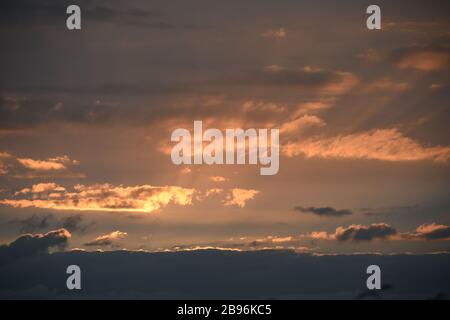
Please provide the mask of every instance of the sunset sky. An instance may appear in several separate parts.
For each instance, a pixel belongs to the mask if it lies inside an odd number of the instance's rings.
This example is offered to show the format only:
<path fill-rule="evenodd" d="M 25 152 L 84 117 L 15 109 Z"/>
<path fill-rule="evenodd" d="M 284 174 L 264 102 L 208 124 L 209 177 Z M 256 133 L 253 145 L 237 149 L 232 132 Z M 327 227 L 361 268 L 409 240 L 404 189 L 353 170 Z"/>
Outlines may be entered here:
<path fill-rule="evenodd" d="M 1 4 L 0 21 L 0 243 L 8 244 L 26 233 L 45 238 L 50 231 L 68 240 L 66 250 L 78 248 L 89 251 L 122 249 L 155 251 L 212 248 L 250 251 L 269 248 L 288 249 L 304 253 L 430 253 L 450 250 L 450 89 L 450 30 L 448 1 L 378 1 L 382 14 L 382 30 L 367 30 L 366 23 L 368 1 L 116 1 L 78 0 L 82 13 L 82 30 L 70 31 L 65 27 L 67 1 L 8 1 Z M 177 128 L 193 129 L 193 120 L 202 120 L 204 128 L 280 128 L 280 168 L 277 175 L 261 176 L 256 165 L 173 165 L 170 156 L 172 131 Z"/>

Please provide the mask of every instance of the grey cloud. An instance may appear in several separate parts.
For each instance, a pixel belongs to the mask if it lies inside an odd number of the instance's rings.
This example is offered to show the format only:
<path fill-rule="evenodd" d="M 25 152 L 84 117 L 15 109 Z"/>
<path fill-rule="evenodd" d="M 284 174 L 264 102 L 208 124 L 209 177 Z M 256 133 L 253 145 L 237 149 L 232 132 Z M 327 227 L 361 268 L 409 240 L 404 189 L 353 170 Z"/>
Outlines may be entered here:
<path fill-rule="evenodd" d="M 80 0 L 75 2 L 66 0 L 62 1 L 50 1 L 17 0 L 13 1 L 3 1 L 0 7 L 0 26 L 12 27 L 11 26 L 23 28 L 33 26 L 49 26 L 58 25 L 65 26 L 65 22 L 67 18 L 66 9 L 69 5 L 74 4 L 80 6 L 82 13 L 82 19 L 87 21 L 88 24 L 95 23 L 108 23 L 120 25 L 126 25 L 159 29 L 163 29 L 174 28 L 173 24 L 163 21 L 159 15 L 150 11 L 131 8 L 124 8 L 120 2 L 112 6 L 110 1 Z"/>
<path fill-rule="evenodd" d="M 447 238 L 450 238 L 450 227 L 448 226 L 445 227 L 447 228 L 443 228 L 438 230 L 434 230 L 428 233 L 424 234 L 424 238 L 428 240 L 449 239 Z"/>
<path fill-rule="evenodd" d="M 394 206 L 390 207 L 372 208 L 360 208 L 359 211 L 368 216 L 383 216 L 388 217 L 392 215 L 393 214 L 410 212 L 418 209 L 421 207 L 418 205 L 411 205 L 409 206 Z"/>
<path fill-rule="evenodd" d="M 433 223 L 429 224 L 423 224 L 416 228 L 417 229 L 413 232 L 402 233 L 402 238 L 409 240 L 450 240 L 450 226 L 441 224 Z"/>
<path fill-rule="evenodd" d="M 383 223 L 377 224 L 372 224 L 368 226 L 360 225 L 352 225 L 346 228 L 338 228 L 336 231 L 335 236 L 337 240 L 342 241 L 354 240 L 355 241 L 368 241 L 376 239 L 385 239 L 398 233 L 396 229 L 387 224 Z"/>
<path fill-rule="evenodd" d="M 277 66 L 269 66 L 265 68 L 255 69 L 239 75 L 231 76 L 226 82 L 235 85 L 253 86 L 252 85 L 292 89 L 305 89 L 326 92 L 331 92 L 334 94 L 340 94 L 344 93 L 352 87 L 357 81 L 357 77 L 350 73 L 308 67 L 300 68 L 288 68 Z"/>
<path fill-rule="evenodd" d="M 0 246 L 0 261 L 3 263 L 8 263 L 19 258 L 32 256 L 38 254 L 46 254 L 50 248 L 56 247 L 62 249 L 66 247 L 68 243 L 68 239 L 72 236 L 66 229 L 58 229 L 42 234 L 26 234 L 21 236 L 11 243 Z"/>
<path fill-rule="evenodd" d="M 307 207 L 297 206 L 294 210 L 304 213 L 311 213 L 319 216 L 326 217 L 340 217 L 353 214 L 350 210 L 340 210 L 330 207 Z"/>
<path fill-rule="evenodd" d="M 53 215 L 50 214 L 41 216 L 36 214 L 33 214 L 32 216 L 25 218 L 21 219 L 17 219 L 17 218 L 10 221 L 8 222 L 11 224 L 16 224 L 20 226 L 20 232 L 25 233 L 32 233 L 48 229 L 54 219 Z"/>
<path fill-rule="evenodd" d="M 87 252 L 75 251 L 36 256 L 0 266 L 0 297 L 12 299 L 23 298 L 68 298 L 171 299 L 305 299 L 310 298 L 352 299 L 365 289 L 367 266 L 375 264 L 390 272 L 383 273 L 382 285 L 390 284 L 390 289 L 382 292 L 381 297 L 387 299 L 412 298 L 423 299 L 435 296 L 440 292 L 446 295 L 450 295 L 450 284 L 448 272 L 450 268 L 450 254 L 418 255 L 332 255 L 318 256 L 307 254 L 298 254 L 291 251 L 272 250 L 251 252 L 238 252 L 210 250 L 153 253 L 128 251 L 96 252 Z M 81 266 L 85 279 L 83 290 L 68 291 L 65 286 L 66 278 L 65 270 L 70 263 Z"/>
<path fill-rule="evenodd" d="M 65 229 L 72 233 L 75 232 L 81 233 L 85 232 L 88 228 L 92 226 L 92 223 L 86 223 L 83 218 L 81 214 L 76 214 L 59 218 L 52 214 L 42 215 L 34 214 L 30 216 L 22 219 L 15 218 L 9 221 L 9 224 L 16 225 L 20 226 L 20 232 L 25 233 L 32 233 L 46 231 L 50 229 Z"/>

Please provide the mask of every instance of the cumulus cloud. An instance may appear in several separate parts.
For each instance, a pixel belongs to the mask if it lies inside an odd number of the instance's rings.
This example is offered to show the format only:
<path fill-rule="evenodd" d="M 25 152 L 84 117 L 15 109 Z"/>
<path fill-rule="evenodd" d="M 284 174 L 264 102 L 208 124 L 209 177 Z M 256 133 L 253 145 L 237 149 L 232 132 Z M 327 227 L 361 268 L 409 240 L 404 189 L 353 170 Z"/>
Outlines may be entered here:
<path fill-rule="evenodd" d="M 166 206 L 170 203 L 185 206 L 192 204 L 192 200 L 195 190 L 191 189 L 174 186 L 153 186 L 149 185 L 127 186 L 120 185 L 116 186 L 109 184 L 80 185 L 75 185 L 72 190 L 68 190 L 56 184 L 46 184 L 44 188 L 38 187 L 38 191 L 45 189 L 46 193 L 38 192 L 33 192 L 34 185 L 29 192 L 11 199 L 6 199 L 0 200 L 0 204 L 8 205 L 13 207 L 20 208 L 33 207 L 60 210 L 103 211 L 153 212 Z"/>
<path fill-rule="evenodd" d="M 108 234 L 102 235 L 96 238 L 92 241 L 88 242 L 83 245 L 87 246 L 111 246 L 115 244 L 113 243 L 117 240 L 125 238 L 128 234 L 127 232 L 123 232 L 118 230 L 112 232 Z"/>
<path fill-rule="evenodd" d="M 350 210 L 340 210 L 330 207 L 307 207 L 297 206 L 294 210 L 304 213 L 312 213 L 312 214 L 324 217 L 340 217 L 353 214 Z"/>
<path fill-rule="evenodd" d="M 70 232 L 65 229 L 58 229 L 42 234 L 26 234 L 21 236 L 11 243 L 0 246 L 0 261 L 5 262 L 22 257 L 38 254 L 47 253 L 50 248 L 56 247 L 62 249 L 67 246 L 68 240 L 71 236 Z"/>
<path fill-rule="evenodd" d="M 450 240 L 450 226 L 435 223 L 427 224 L 423 224 L 416 228 L 416 230 L 411 232 L 400 232 L 395 228 L 385 223 L 374 223 L 376 224 L 366 225 L 354 224 L 347 227 L 338 227 L 334 233 L 328 233 L 324 231 L 315 231 L 301 237 L 304 237 L 319 240 L 355 241 L 369 241 L 378 239 L 399 240 L 403 240 L 407 241 L 412 240 Z"/>
<path fill-rule="evenodd" d="M 353 224 L 347 227 L 337 227 L 335 233 L 328 233 L 324 231 L 313 232 L 305 236 L 312 239 L 321 240 L 327 240 L 350 241 L 369 241 L 377 239 L 388 239 L 398 234 L 398 232 L 396 229 L 385 223 L 377 223 L 366 226 L 366 225 Z"/>
<path fill-rule="evenodd" d="M 378 129 L 365 132 L 339 136 L 330 138 L 314 138 L 302 141 L 288 143 L 283 146 L 282 150 L 285 155 L 289 157 L 299 155 L 303 155 L 309 158 L 314 157 L 325 158 L 348 159 L 369 159 L 387 161 L 417 161 L 424 160 L 440 162 L 447 162 L 450 158 L 450 147 L 437 146 L 433 147 L 424 146 L 412 139 L 405 136 L 395 128 L 393 129 Z"/>
<path fill-rule="evenodd" d="M 224 205 L 227 206 L 231 206 L 235 205 L 244 208 L 247 202 L 255 197 L 259 192 L 258 190 L 235 188 L 231 190 L 231 194 L 228 195 L 226 200 L 224 201 Z"/>
<path fill-rule="evenodd" d="M 396 229 L 385 223 L 380 223 L 376 224 L 372 224 L 368 226 L 360 225 L 351 225 L 347 228 L 337 227 L 335 234 L 335 238 L 339 241 L 355 240 L 356 241 L 368 241 L 376 239 L 385 239 L 398 233 Z"/>
<path fill-rule="evenodd" d="M 407 239 L 420 240 L 450 240 L 450 227 L 446 225 L 433 223 L 429 224 L 423 224 L 416 228 L 415 232 L 407 233 L 403 234 L 403 238 Z"/>

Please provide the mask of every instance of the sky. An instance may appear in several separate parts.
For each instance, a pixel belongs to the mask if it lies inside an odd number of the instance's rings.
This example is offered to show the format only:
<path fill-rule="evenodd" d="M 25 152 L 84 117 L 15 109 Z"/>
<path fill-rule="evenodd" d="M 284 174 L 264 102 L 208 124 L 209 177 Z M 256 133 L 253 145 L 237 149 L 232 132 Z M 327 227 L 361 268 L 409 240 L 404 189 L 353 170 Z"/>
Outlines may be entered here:
<path fill-rule="evenodd" d="M 173 252 L 206 249 L 252 252 L 266 249 L 287 250 L 303 254 L 427 254 L 450 251 L 450 155 L 449 104 L 450 30 L 448 1 L 378 1 L 382 16 L 382 30 L 366 29 L 366 1 L 140 1 L 36 1 L 20 0 L 1 3 L 0 17 L 0 242 L 4 251 L 20 240 L 43 241 L 43 251 L 116 251 Z M 277 175 L 263 176 L 256 165 L 174 165 L 170 156 L 172 131 L 180 127 L 192 131 L 194 120 L 202 120 L 204 128 L 263 128 L 280 130 L 280 163 Z M 65 7 L 76 2 L 82 11 L 82 30 L 67 31 Z"/>

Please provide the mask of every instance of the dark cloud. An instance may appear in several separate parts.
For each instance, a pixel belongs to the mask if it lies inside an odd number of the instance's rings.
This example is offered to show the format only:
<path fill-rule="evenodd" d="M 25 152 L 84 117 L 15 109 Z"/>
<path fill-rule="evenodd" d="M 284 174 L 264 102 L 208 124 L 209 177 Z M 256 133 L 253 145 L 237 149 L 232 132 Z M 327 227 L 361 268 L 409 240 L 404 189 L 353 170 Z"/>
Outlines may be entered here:
<path fill-rule="evenodd" d="M 359 211 L 368 216 L 383 216 L 388 217 L 392 215 L 393 214 L 410 212 L 418 209 L 421 207 L 418 205 L 412 205 L 410 206 L 394 206 L 390 207 L 372 208 L 360 208 Z"/>
<path fill-rule="evenodd" d="M 264 68 L 251 70 L 244 74 L 230 77 L 228 83 L 235 85 L 242 85 L 272 86 L 276 87 L 316 90 L 323 93 L 340 94 L 345 93 L 358 82 L 357 77 L 350 73 L 309 67 L 297 68 L 287 68 L 279 66 L 269 66 Z"/>
<path fill-rule="evenodd" d="M 9 263 L 14 260 L 19 258 L 32 256 L 38 254 L 46 254 L 50 248 L 56 247 L 62 249 L 66 247 L 68 243 L 68 239 L 72 236 L 66 229 L 58 229 L 42 234 L 26 234 L 21 236 L 14 241 L 8 244 L 0 246 L 0 261 L 3 263 Z"/>
<path fill-rule="evenodd" d="M 22 28 L 34 26 L 50 26 L 59 25 L 64 27 L 67 18 L 66 9 L 69 5 L 76 4 L 81 8 L 82 22 L 86 20 L 88 24 L 95 23 L 108 23 L 120 25 L 126 25 L 159 29 L 167 29 L 175 26 L 164 21 L 154 12 L 131 8 L 123 8 L 119 2 L 114 5 L 107 1 L 95 0 L 79 0 L 75 2 L 67 0 L 59 1 L 47 1 L 17 0 L 15 1 L 3 1 L 0 7 L 0 26 L 4 26 L 9 27 L 13 26 Z"/>
<path fill-rule="evenodd" d="M 350 210 L 338 210 L 334 208 L 330 207 L 308 207 L 296 206 L 294 210 L 304 213 L 311 213 L 319 216 L 328 217 L 339 217 L 353 214 Z"/>
<path fill-rule="evenodd" d="M 22 219 L 14 219 L 9 222 L 11 224 L 16 224 L 20 226 L 20 233 L 32 233 L 49 229 L 53 219 L 55 218 L 51 214 L 45 215 L 41 215 L 33 214 L 32 216 Z"/>
<path fill-rule="evenodd" d="M 368 226 L 360 225 L 351 225 L 345 229 L 341 227 L 336 229 L 335 236 L 337 240 L 342 241 L 354 240 L 355 241 L 368 241 L 376 239 L 385 239 L 398 233 L 396 229 L 387 224 L 383 223 L 377 224 L 372 224 Z"/>
<path fill-rule="evenodd" d="M 416 228 L 417 229 L 413 232 L 402 233 L 402 237 L 407 240 L 450 240 L 450 226 L 441 224 L 433 223 L 429 224 L 423 224 Z"/>
<path fill-rule="evenodd" d="M 444 226 L 446 227 L 442 228 L 430 231 L 431 232 L 424 233 L 424 238 L 428 240 L 448 239 L 450 238 L 450 227 L 448 226 Z"/>
<path fill-rule="evenodd" d="M 63 228 L 68 230 L 71 232 L 78 232 L 82 233 L 86 231 L 93 223 L 87 224 L 85 223 L 83 218 L 82 215 L 78 214 L 74 214 L 60 219 L 60 220 L 57 225 L 59 228 Z"/>
<path fill-rule="evenodd" d="M 381 297 L 386 299 L 413 298 L 428 298 L 440 292 L 446 295 L 450 295 L 450 284 L 448 272 L 450 268 L 450 254 L 418 255 L 340 255 L 320 256 L 275 250 L 248 252 L 238 252 L 210 250 L 152 253 L 127 251 L 99 252 L 74 251 L 35 256 L 27 259 L 0 266 L 0 298 L 16 299 L 21 298 L 59 298 L 184 299 L 300 299 L 313 298 L 352 299 L 366 289 L 366 268 L 373 264 L 379 265 L 382 271 L 382 285 L 390 284 L 390 289 L 382 292 Z M 82 290 L 67 291 L 65 269 L 72 264 L 80 265 L 82 272 Z"/>
<path fill-rule="evenodd" d="M 34 214 L 30 216 L 22 219 L 13 219 L 8 222 L 11 224 L 20 226 L 20 233 L 33 233 L 38 232 L 47 231 L 51 229 L 65 229 L 72 233 L 75 232 L 84 233 L 93 223 L 86 223 L 83 218 L 81 214 L 76 214 L 64 217 L 58 218 L 51 214 L 42 215 Z"/>

